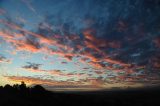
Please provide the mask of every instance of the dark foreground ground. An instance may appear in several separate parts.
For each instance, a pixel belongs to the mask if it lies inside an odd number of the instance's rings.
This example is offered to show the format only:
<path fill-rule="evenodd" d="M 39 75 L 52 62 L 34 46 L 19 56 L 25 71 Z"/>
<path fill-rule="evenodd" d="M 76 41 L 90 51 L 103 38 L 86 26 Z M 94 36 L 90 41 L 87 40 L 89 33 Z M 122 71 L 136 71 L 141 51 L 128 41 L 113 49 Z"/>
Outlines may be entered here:
<path fill-rule="evenodd" d="M 79 105 L 83 106 L 87 105 L 89 106 L 93 105 L 100 106 L 120 106 L 118 105 L 127 106 L 160 106 L 160 87 L 146 89 L 132 90 L 123 90 L 119 91 L 117 90 L 110 92 L 112 91 L 108 91 L 80 92 L 69 92 L 57 93 L 46 91 L 43 87 L 39 86 L 35 86 L 34 88 L 25 88 L 27 87 L 21 85 L 19 86 L 14 86 L 14 87 L 7 85 L 9 86 L 1 87 L 0 88 L 0 106 L 56 106 L 63 105 L 68 106 L 72 105 L 76 106 Z"/>

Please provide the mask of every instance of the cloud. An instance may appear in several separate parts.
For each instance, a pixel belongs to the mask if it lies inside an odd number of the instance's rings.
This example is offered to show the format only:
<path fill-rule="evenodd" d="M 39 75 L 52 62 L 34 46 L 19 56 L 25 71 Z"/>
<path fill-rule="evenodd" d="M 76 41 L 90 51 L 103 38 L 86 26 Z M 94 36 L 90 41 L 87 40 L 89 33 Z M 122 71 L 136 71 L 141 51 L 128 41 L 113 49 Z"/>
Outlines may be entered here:
<path fill-rule="evenodd" d="M 6 14 L 6 11 L 4 9 L 0 8 L 0 15 Z"/>
<path fill-rule="evenodd" d="M 38 84 L 51 86 L 60 85 L 68 85 L 73 83 L 69 82 L 64 82 L 52 80 L 44 79 L 37 78 L 31 77 L 16 76 L 3 76 L 14 82 L 19 82 L 23 81 L 28 84 L 33 85 Z"/>
<path fill-rule="evenodd" d="M 0 56 L 0 62 L 4 62 L 6 59 L 6 57 L 2 56 Z"/>
<path fill-rule="evenodd" d="M 63 64 L 67 64 L 67 62 L 60 62 Z"/>
<path fill-rule="evenodd" d="M 80 82 L 73 81 L 75 82 L 69 81 L 60 81 L 45 79 L 36 78 L 32 77 L 18 76 L 3 76 L 5 77 L 9 80 L 13 82 L 18 82 L 18 83 L 22 81 L 24 81 L 26 84 L 31 85 L 35 85 L 39 84 L 49 89 L 54 90 L 54 88 L 60 88 L 58 89 L 63 88 L 79 88 L 77 89 L 81 88 L 83 89 L 87 88 L 91 88 L 89 89 L 94 88 L 98 88 L 99 86 L 92 84 L 83 84 Z"/>
<path fill-rule="evenodd" d="M 78 57 L 85 58 L 85 60 L 83 59 L 84 62 L 89 61 L 89 64 L 95 68 L 111 70 L 122 70 L 126 69 L 132 65 L 124 62 L 123 63 L 124 59 L 119 59 L 107 53 L 106 50 L 110 48 L 119 49 L 121 48 L 121 42 L 119 41 L 111 41 L 104 39 L 96 37 L 96 33 L 95 30 L 87 29 L 83 32 L 84 37 L 85 39 L 84 40 L 79 37 L 75 37 L 77 36 L 76 34 L 74 38 L 73 35 L 67 35 L 63 36 L 58 34 L 50 36 L 49 32 L 45 32 L 39 29 L 39 33 L 33 33 L 35 32 L 28 31 L 17 25 L 11 22 L 6 22 L 8 21 L 1 20 L 2 23 L 15 30 L 21 31 L 19 33 L 2 31 L 1 32 L 0 34 L 4 40 L 14 45 L 15 46 L 17 51 L 28 51 L 36 53 L 43 51 L 48 54 L 61 56 L 67 60 L 71 62 L 73 57 Z M 122 69 L 118 69 L 111 67 L 106 66 L 106 63 L 111 64 L 119 65 L 123 67 Z M 44 72 L 44 70 L 41 70 L 30 68 L 31 71 L 35 71 Z M 118 54 L 115 54 L 121 56 L 120 52 L 114 52 Z M 76 49 L 76 47 L 80 47 L 82 49 Z M 52 46 L 57 48 L 55 49 L 50 48 L 52 47 Z M 45 28 L 47 27 L 42 27 Z"/>
<path fill-rule="evenodd" d="M 160 55 L 158 54 L 156 54 L 150 58 L 149 63 L 152 68 L 151 70 L 159 70 L 160 66 L 160 59 L 159 61 Z"/>
<path fill-rule="evenodd" d="M 11 60 L 6 58 L 6 57 L 1 54 L 0 55 L 0 63 L 10 63 L 11 61 Z"/>
<path fill-rule="evenodd" d="M 49 75 L 50 76 L 66 77 L 68 78 L 71 77 L 78 78 L 76 79 L 80 78 L 80 79 L 84 77 L 87 77 L 89 75 L 82 73 L 77 73 L 69 72 L 65 70 L 48 70 L 40 69 L 40 67 L 42 64 L 33 63 L 29 62 L 26 63 L 28 64 L 21 67 L 26 70 L 26 71 L 38 73 L 44 73 Z"/>
<path fill-rule="evenodd" d="M 71 61 L 73 57 L 82 56 L 86 58 L 90 59 L 91 62 L 90 63 L 91 65 L 97 68 L 104 68 L 105 66 L 105 64 L 101 61 L 110 63 L 112 64 L 127 65 L 127 64 L 114 60 L 110 58 L 102 59 L 103 58 L 104 58 L 106 54 L 104 50 L 102 49 L 101 51 L 100 47 L 107 47 L 107 45 L 106 40 L 100 39 L 97 38 L 90 34 L 95 33 L 95 32 L 91 30 L 88 30 L 84 31 L 84 35 L 86 39 L 84 42 L 85 45 L 84 46 L 82 42 L 82 48 L 87 48 L 79 52 L 80 51 L 76 50 L 74 46 L 66 44 L 68 42 L 68 38 L 67 37 L 63 37 L 59 38 L 59 37 L 54 38 L 54 36 L 47 36 L 48 34 L 47 32 L 43 33 L 47 35 L 39 34 L 38 34 L 25 30 L 22 28 L 14 24 L 7 22 L 3 21 L 1 22 L 15 29 L 19 29 L 17 30 L 22 31 L 25 33 L 30 35 L 20 35 L 20 36 L 25 38 L 18 41 L 17 39 L 15 40 L 14 41 L 13 36 L 9 36 L 9 38 L 5 38 L 5 40 L 10 42 L 14 45 L 16 46 L 17 50 L 27 50 L 33 52 L 37 52 L 41 50 L 44 50 L 46 53 L 58 55 L 63 57 L 69 61 Z M 58 47 L 58 50 L 54 50 L 49 47 L 53 45 L 56 47 Z M 108 43 L 108 45 L 114 48 L 119 48 L 116 46 L 113 47 L 113 43 L 111 46 L 111 43 Z M 64 45 L 63 42 L 58 42 L 64 40 L 66 41 Z M 78 39 L 80 38 L 76 38 L 74 39 Z M 77 41 L 77 42 L 81 42 L 81 41 Z M 78 53 L 73 53 L 76 52 Z M 17 35 L 19 36 L 19 34 Z M 73 38 L 72 36 L 71 38 Z M 77 43 L 79 44 L 81 43 Z M 69 53 L 68 51 L 69 49 Z M 83 39 L 82 41 L 83 42 Z M 90 49 L 92 50 L 89 50 Z M 92 51 L 93 50 L 95 51 Z"/>
<path fill-rule="evenodd" d="M 16 51 L 25 51 L 38 52 L 40 48 L 40 45 L 33 37 L 29 36 L 25 37 L 25 35 L 20 33 L 10 32 L 7 30 L 5 31 L 0 31 L 0 35 L 3 39 L 4 40 L 9 43 L 13 45 L 14 46 Z"/>
<path fill-rule="evenodd" d="M 32 12 L 36 13 L 36 10 L 35 9 L 30 2 L 25 0 L 21 0 L 25 5 L 26 3 L 26 5 Z"/>
<path fill-rule="evenodd" d="M 153 41 L 156 47 L 159 48 L 160 48 L 160 37 L 156 37 Z"/>
<path fill-rule="evenodd" d="M 70 61 L 72 60 L 73 56 L 74 55 L 66 55 L 63 57 Z"/>
<path fill-rule="evenodd" d="M 22 67 L 23 68 L 28 69 L 32 69 L 36 70 L 39 69 L 42 64 L 38 64 L 29 62 L 26 63 L 28 64 Z"/>

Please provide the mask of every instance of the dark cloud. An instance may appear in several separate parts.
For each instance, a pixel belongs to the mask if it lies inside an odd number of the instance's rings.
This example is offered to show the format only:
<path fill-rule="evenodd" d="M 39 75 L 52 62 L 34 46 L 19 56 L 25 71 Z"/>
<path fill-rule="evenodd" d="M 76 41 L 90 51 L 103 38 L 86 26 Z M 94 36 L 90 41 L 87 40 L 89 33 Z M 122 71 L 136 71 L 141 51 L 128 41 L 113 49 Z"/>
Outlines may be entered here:
<path fill-rule="evenodd" d="M 111 0 L 107 1 L 100 1 L 97 3 L 94 2 L 89 0 L 90 1 L 66 1 L 64 5 L 68 5 L 71 3 L 76 5 L 76 7 L 73 4 L 73 7 L 66 7 L 69 9 L 74 10 L 74 14 L 70 14 L 70 12 L 63 11 L 59 12 L 57 12 L 61 14 L 59 16 L 56 12 L 51 15 L 49 15 L 44 19 L 48 21 L 45 21 L 48 25 L 55 26 L 56 29 L 53 32 L 62 36 L 60 39 L 57 39 L 59 43 L 73 47 L 78 53 L 78 50 L 80 50 L 73 46 L 74 45 L 79 44 L 83 47 L 88 47 L 86 48 L 92 49 L 96 51 L 101 51 L 100 55 L 103 57 L 102 53 L 107 54 L 113 51 L 118 51 L 116 50 L 120 48 L 123 50 L 127 50 L 123 52 L 121 53 L 117 53 L 121 58 L 120 60 L 126 62 L 134 62 L 136 61 L 131 59 L 130 55 L 134 54 L 136 52 L 141 52 L 140 49 L 144 49 L 143 52 L 145 52 L 150 48 L 150 38 L 152 38 L 152 36 L 144 36 L 144 33 L 148 35 L 148 32 L 152 30 L 150 28 L 154 23 L 154 27 L 158 25 L 156 23 L 160 14 L 157 14 L 159 6 L 159 1 L 149 1 L 151 0 L 143 1 L 145 0 L 139 1 L 137 0 L 133 2 L 131 0 L 117 1 L 115 2 Z M 70 37 L 72 33 L 75 33 L 81 36 L 80 34 L 84 30 L 89 30 L 93 32 L 85 34 L 84 32 L 83 36 L 88 40 L 84 41 L 80 36 L 79 41 L 74 41 L 72 38 L 72 41 L 73 45 L 71 45 L 68 40 L 65 36 L 69 36 L 70 39 L 71 38 L 73 37 Z M 75 18 L 76 11 L 80 17 L 81 23 L 74 19 L 72 18 Z M 39 33 L 44 33 L 44 35 L 48 36 L 49 34 L 49 30 L 48 33 L 45 29 L 45 31 L 39 31 Z M 85 5 L 83 6 L 84 7 L 80 9 L 76 8 L 81 4 Z M 64 4 L 61 1 L 59 7 Z M 120 59 L 116 57 L 119 57 L 117 56 L 113 58 L 118 60 Z M 86 10 L 82 12 L 83 8 Z M 60 29 L 59 26 L 63 26 Z M 125 56 L 122 55 L 125 52 Z M 69 18 L 67 18 L 71 16 L 73 17 Z M 148 20 L 153 20 L 152 22 Z M 56 10 L 59 11 L 61 10 Z M 130 18 L 133 17 L 135 18 Z M 83 43 L 78 43 L 81 42 Z"/>
<path fill-rule="evenodd" d="M 40 49 L 41 48 L 41 44 L 39 42 L 37 38 L 31 35 L 30 35 L 26 37 L 26 44 L 33 46 L 35 49 Z"/>
<path fill-rule="evenodd" d="M 60 62 L 63 64 L 67 64 L 67 62 Z"/>
<path fill-rule="evenodd" d="M 0 63 L 7 63 L 11 62 L 11 60 L 6 58 L 4 55 L 0 54 Z"/>
<path fill-rule="evenodd" d="M 21 67 L 27 69 L 31 69 L 38 70 L 42 64 L 33 63 L 29 62 L 27 62 L 27 65 Z"/>
<path fill-rule="evenodd" d="M 0 55 L 0 60 L 2 63 L 5 59 L 6 61 L 6 59 L 7 58 L 2 55 Z"/>

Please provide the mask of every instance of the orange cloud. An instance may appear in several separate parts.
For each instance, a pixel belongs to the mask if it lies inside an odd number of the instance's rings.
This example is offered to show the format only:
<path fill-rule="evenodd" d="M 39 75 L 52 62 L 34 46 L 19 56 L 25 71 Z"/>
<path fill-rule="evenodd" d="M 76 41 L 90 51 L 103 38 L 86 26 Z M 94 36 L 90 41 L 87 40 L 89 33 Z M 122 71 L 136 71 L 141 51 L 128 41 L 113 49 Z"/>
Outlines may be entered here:
<path fill-rule="evenodd" d="M 88 64 L 89 64 L 96 69 L 104 69 L 105 67 L 105 66 L 97 62 L 90 61 Z"/>
<path fill-rule="evenodd" d="M 96 30 L 86 29 L 83 33 L 84 36 L 86 40 L 85 39 L 85 44 L 87 47 L 97 51 L 101 53 L 102 51 L 98 48 L 101 47 L 107 47 L 107 45 L 108 45 L 106 40 L 100 39 L 93 36 L 94 33 L 94 36 L 96 32 L 94 31 Z"/>
<path fill-rule="evenodd" d="M 25 51 L 38 52 L 39 51 L 39 47 L 38 49 L 36 42 L 35 44 L 31 43 L 29 43 L 26 39 L 22 38 L 24 39 L 15 39 L 17 38 L 21 38 L 24 36 L 21 34 L 14 33 L 10 34 L 9 32 L 2 32 L 1 30 L 0 35 L 1 36 L 2 36 L 5 41 L 10 43 L 14 46 L 15 46 L 17 51 Z"/>
<path fill-rule="evenodd" d="M 89 48 L 95 50 L 99 52 L 101 52 L 101 50 L 97 47 L 98 46 L 93 43 L 88 41 L 84 41 L 85 44 L 87 48 Z"/>
<path fill-rule="evenodd" d="M 31 77 L 16 76 L 3 76 L 5 77 L 9 80 L 13 82 L 19 82 L 23 81 L 28 84 L 31 85 L 39 84 L 42 85 L 46 85 L 50 86 L 61 85 L 65 86 L 66 85 L 70 85 L 74 83 L 72 82 L 60 81 L 45 79 L 43 79 Z"/>
<path fill-rule="evenodd" d="M 97 40 L 96 37 L 93 36 L 94 33 L 95 35 L 95 30 L 90 29 L 86 29 L 83 33 L 85 38 L 93 42 Z"/>
<path fill-rule="evenodd" d="M 72 54 L 66 54 L 68 55 L 64 55 L 64 59 L 65 58 L 69 61 L 71 61 L 74 55 Z"/>
<path fill-rule="evenodd" d="M 45 37 L 42 35 L 34 33 L 35 32 L 28 31 L 13 23 L 8 22 L 4 20 L 0 20 L 0 23 L 2 23 L 13 29 L 20 31 L 21 31 L 26 34 L 31 35 L 38 39 L 39 39 L 39 44 L 43 45 L 44 44 L 49 45 L 47 46 L 53 45 L 59 48 L 60 49 L 64 49 L 72 51 L 74 49 L 70 47 L 63 44 L 57 42 L 56 39 L 52 38 L 49 38 Z M 4 37 L 6 41 L 7 41 L 14 44 L 17 48 L 19 50 L 25 50 L 33 52 L 38 52 L 39 50 L 39 48 L 38 48 L 34 45 L 30 43 L 26 42 L 27 41 L 22 39 L 18 40 L 14 38 L 24 37 L 24 35 L 22 34 L 17 33 L 13 32 L 2 32 L 1 30 L 0 35 Z M 60 55 L 62 55 L 61 52 L 57 53 Z M 48 49 L 50 52 L 52 51 Z M 64 56 L 64 53 L 63 54 Z"/>
<path fill-rule="evenodd" d="M 13 23 L 8 22 L 3 20 L 0 20 L 0 23 L 2 23 L 13 29 L 20 31 L 22 31 L 24 34 L 17 33 L 13 32 L 5 32 L 0 31 L 0 36 L 1 36 L 8 42 L 15 46 L 17 51 L 29 51 L 34 53 L 39 52 L 48 53 L 46 54 L 54 55 L 58 55 L 64 58 L 69 61 L 71 61 L 73 57 L 77 57 L 78 56 L 86 58 L 85 59 L 85 60 L 80 59 L 82 60 L 79 61 L 83 63 L 89 59 L 91 62 L 88 63 L 94 67 L 95 68 L 105 69 L 110 69 L 112 68 L 107 67 L 103 64 L 99 63 L 101 62 L 105 62 L 113 64 L 117 64 L 126 67 L 130 67 L 130 64 L 128 64 L 109 58 L 108 58 L 103 50 L 102 50 L 98 47 L 107 47 L 109 46 L 113 48 L 120 48 L 121 45 L 120 42 L 108 42 L 107 44 L 107 41 L 102 39 L 99 39 L 93 36 L 93 34 L 97 33 L 93 30 L 86 30 L 83 32 L 85 39 L 85 41 L 84 42 L 86 47 L 91 49 L 97 51 L 98 54 L 102 56 L 99 57 L 95 56 L 94 53 L 88 51 L 76 52 L 78 53 L 73 52 L 73 50 L 74 48 L 64 44 L 59 41 L 58 42 L 59 36 L 57 38 L 53 36 L 49 37 L 46 37 L 42 35 L 34 33 L 35 32 L 28 31 Z M 35 39 L 38 39 L 38 44 L 37 42 L 33 42 L 27 39 L 25 34 L 26 34 L 31 35 L 35 37 Z M 80 39 L 77 37 L 70 36 L 72 37 L 66 39 L 71 39 L 73 40 Z M 53 46 L 52 45 L 58 48 L 54 50 L 50 48 L 49 47 L 49 46 Z M 76 46 L 82 49 L 85 48 L 81 45 Z M 102 59 L 101 57 L 105 57 L 107 58 Z M 111 69 L 114 70 L 118 70 L 113 68 Z"/>
<path fill-rule="evenodd" d="M 85 60 L 90 59 L 90 61 L 97 62 L 99 62 L 100 59 L 96 57 L 92 54 L 90 53 L 92 52 L 84 51 L 79 55 L 84 56 L 82 57 L 86 59 Z M 82 61 L 84 61 L 84 60 L 83 58 Z"/>
<path fill-rule="evenodd" d="M 5 77 L 10 81 L 13 83 L 21 83 L 19 82 L 24 81 L 26 84 L 31 85 L 38 85 L 36 84 L 44 86 L 47 85 L 47 89 L 54 90 L 54 88 L 59 88 L 57 89 L 64 88 L 75 88 L 73 89 L 82 88 L 82 89 L 89 88 L 96 88 L 100 86 L 100 83 L 98 83 L 100 81 L 96 80 L 99 81 L 96 83 L 94 83 L 90 81 L 87 83 L 83 83 L 83 79 L 82 81 L 60 81 L 45 79 L 36 78 L 32 77 L 16 76 L 3 76 Z"/>

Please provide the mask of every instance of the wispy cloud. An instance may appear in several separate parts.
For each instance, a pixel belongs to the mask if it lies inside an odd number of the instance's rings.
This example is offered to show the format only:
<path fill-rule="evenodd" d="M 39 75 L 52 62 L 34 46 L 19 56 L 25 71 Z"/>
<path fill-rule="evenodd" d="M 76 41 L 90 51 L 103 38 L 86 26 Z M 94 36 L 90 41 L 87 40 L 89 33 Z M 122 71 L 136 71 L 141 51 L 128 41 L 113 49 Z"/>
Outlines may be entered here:
<path fill-rule="evenodd" d="M 83 89 L 88 88 L 92 89 L 90 88 L 98 88 L 100 87 L 94 84 L 85 84 L 85 85 L 79 82 L 73 81 L 75 82 L 67 81 L 59 81 L 53 80 L 43 79 L 30 77 L 26 77 L 20 76 L 22 77 L 18 76 L 3 76 L 5 77 L 9 80 L 13 82 L 17 82 L 18 83 L 22 81 L 23 81 L 30 85 L 34 85 L 39 84 L 46 87 L 46 85 L 49 89 L 54 90 L 54 88 L 81 88 Z"/>
<path fill-rule="evenodd" d="M 7 59 L 6 57 L 1 54 L 0 55 L 0 63 L 11 63 L 11 59 Z"/>

